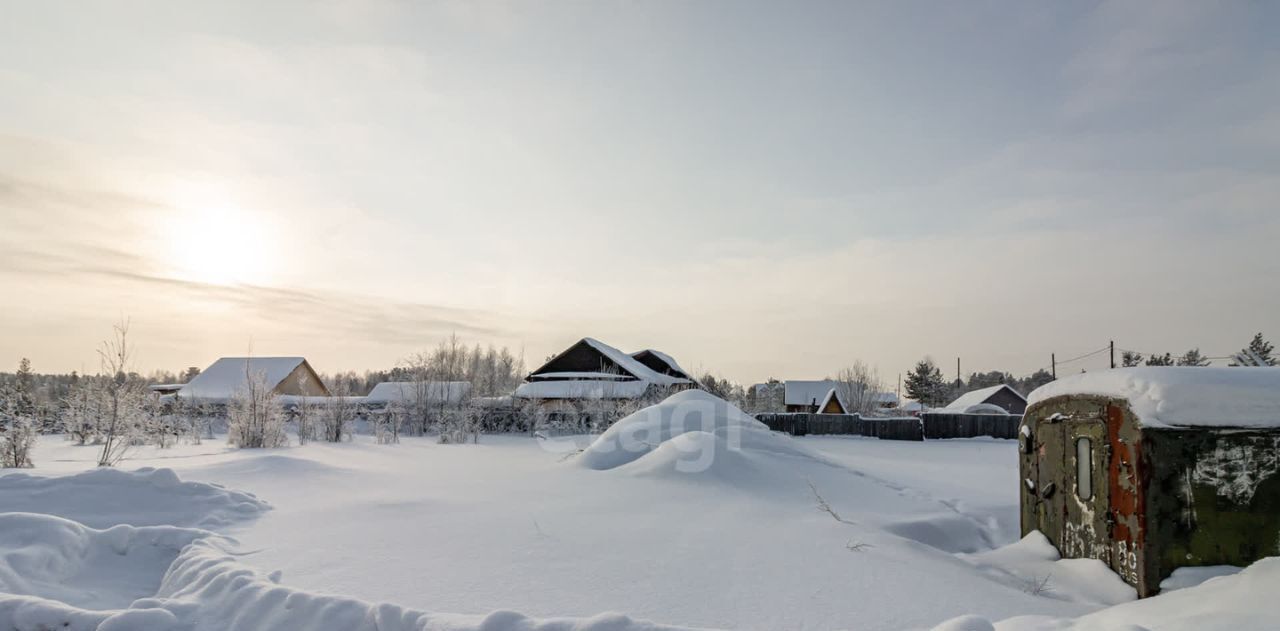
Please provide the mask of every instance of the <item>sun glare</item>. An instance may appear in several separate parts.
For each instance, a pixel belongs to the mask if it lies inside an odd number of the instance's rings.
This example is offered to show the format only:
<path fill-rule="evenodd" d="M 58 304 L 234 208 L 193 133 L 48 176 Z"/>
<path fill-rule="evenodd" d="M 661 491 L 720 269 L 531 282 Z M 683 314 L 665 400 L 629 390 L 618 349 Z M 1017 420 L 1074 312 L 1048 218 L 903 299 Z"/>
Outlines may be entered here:
<path fill-rule="evenodd" d="M 209 203 L 202 205 L 197 203 L 184 206 L 168 227 L 166 240 L 169 248 L 173 274 L 183 280 L 224 285 L 239 284 L 265 284 L 274 270 L 274 255 L 266 224 L 253 214 L 233 205 L 221 203 Z"/>

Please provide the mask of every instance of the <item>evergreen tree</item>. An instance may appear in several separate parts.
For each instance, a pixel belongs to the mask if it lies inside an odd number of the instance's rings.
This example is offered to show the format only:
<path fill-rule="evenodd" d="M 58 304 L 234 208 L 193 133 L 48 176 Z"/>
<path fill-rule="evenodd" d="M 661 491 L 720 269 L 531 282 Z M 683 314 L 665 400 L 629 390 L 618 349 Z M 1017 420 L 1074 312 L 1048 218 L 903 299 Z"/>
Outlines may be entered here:
<path fill-rule="evenodd" d="M 1210 362 L 1201 353 L 1197 347 L 1188 351 L 1178 358 L 1176 365 L 1181 366 L 1201 367 L 1210 365 Z"/>
<path fill-rule="evenodd" d="M 1163 355 L 1153 355 L 1148 358 L 1145 363 L 1148 366 L 1174 366 L 1174 360 L 1170 352 Z"/>
<path fill-rule="evenodd" d="M 1272 355 L 1274 348 L 1272 344 L 1264 339 L 1262 333 L 1258 332 L 1253 338 L 1247 347 L 1240 352 L 1247 358 L 1258 357 L 1265 366 L 1277 366 L 1277 361 Z M 1238 365 L 1233 362 L 1233 366 Z"/>
<path fill-rule="evenodd" d="M 930 406 L 937 406 L 944 405 L 948 386 L 940 370 L 928 357 L 919 361 L 916 365 L 906 376 L 904 384 L 908 397 Z"/>
<path fill-rule="evenodd" d="M 1133 367 L 1141 365 L 1144 358 L 1142 354 L 1130 351 L 1122 351 L 1122 367 Z"/>

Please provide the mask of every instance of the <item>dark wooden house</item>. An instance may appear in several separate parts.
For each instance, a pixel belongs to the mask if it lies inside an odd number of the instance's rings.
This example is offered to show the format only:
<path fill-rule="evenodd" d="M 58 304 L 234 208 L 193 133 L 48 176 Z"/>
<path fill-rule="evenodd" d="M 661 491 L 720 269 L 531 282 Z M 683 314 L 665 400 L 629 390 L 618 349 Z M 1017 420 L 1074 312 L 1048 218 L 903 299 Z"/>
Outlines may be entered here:
<path fill-rule="evenodd" d="M 1027 399 L 1011 387 L 1003 384 L 969 392 L 962 395 L 941 410 L 953 413 L 980 413 L 999 412 L 999 410 L 993 410 L 991 406 L 997 407 L 1009 414 L 1020 415 L 1024 413 L 1027 405 Z"/>
<path fill-rule="evenodd" d="M 1180 566 L 1247 565 L 1260 558 L 1280 554 L 1280 368 L 1232 368 L 1148 367 L 1087 373 L 1056 381 L 1035 391 L 1020 427 L 1021 523 L 1023 535 L 1038 529 L 1057 547 L 1063 557 L 1101 559 L 1144 597 L 1158 593 L 1162 581 Z"/>
<path fill-rule="evenodd" d="M 545 401 L 567 401 L 613 399 L 636 399 L 696 387 L 696 382 L 668 355 L 650 349 L 628 354 L 592 338 L 583 338 L 533 371 L 515 391 L 515 398 Z"/>

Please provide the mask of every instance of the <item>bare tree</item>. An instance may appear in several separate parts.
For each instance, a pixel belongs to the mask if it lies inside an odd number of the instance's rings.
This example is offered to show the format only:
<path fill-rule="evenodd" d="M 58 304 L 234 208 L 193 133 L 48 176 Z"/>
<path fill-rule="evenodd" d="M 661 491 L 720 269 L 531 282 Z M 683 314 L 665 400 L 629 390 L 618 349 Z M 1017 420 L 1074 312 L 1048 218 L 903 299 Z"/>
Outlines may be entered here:
<path fill-rule="evenodd" d="M 237 391 L 228 406 L 228 442 L 239 448 L 273 448 L 288 445 L 284 416 L 278 397 L 262 372 L 250 372 L 249 365 L 246 360 L 246 381 Z"/>
<path fill-rule="evenodd" d="M 128 340 L 129 324 L 126 320 L 113 326 L 113 338 L 103 342 L 98 352 L 101 362 L 100 388 L 98 392 L 102 400 L 102 414 L 97 425 L 103 446 L 98 461 L 98 466 L 112 466 L 122 459 L 131 445 L 140 425 L 145 394 L 145 388 L 138 378 L 129 374 L 133 351 Z"/>
<path fill-rule="evenodd" d="M 350 436 L 350 423 L 355 415 L 355 406 L 350 397 L 349 383 L 343 381 L 337 381 L 331 389 L 331 396 L 327 399 L 321 414 L 321 421 L 324 441 L 337 443 Z"/>
<path fill-rule="evenodd" d="M 844 400 L 848 412 L 866 415 L 874 414 L 879 412 L 879 399 L 883 385 L 876 370 L 860 360 L 856 360 L 847 367 L 839 371 L 835 379 L 838 391 Z"/>

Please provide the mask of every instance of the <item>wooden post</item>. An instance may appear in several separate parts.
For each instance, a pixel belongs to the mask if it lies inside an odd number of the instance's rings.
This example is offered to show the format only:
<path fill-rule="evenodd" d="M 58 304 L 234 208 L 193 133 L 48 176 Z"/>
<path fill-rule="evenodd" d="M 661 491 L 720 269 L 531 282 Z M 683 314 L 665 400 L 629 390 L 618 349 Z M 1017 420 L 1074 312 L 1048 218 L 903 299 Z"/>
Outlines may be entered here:
<path fill-rule="evenodd" d="M 1113 370 L 1116 368 L 1115 357 L 1115 347 L 1113 339 L 1109 344 L 1110 350 L 1110 366 Z"/>
<path fill-rule="evenodd" d="M 1052 376 L 1056 381 L 1056 354 L 1051 353 L 1051 358 Z"/>

